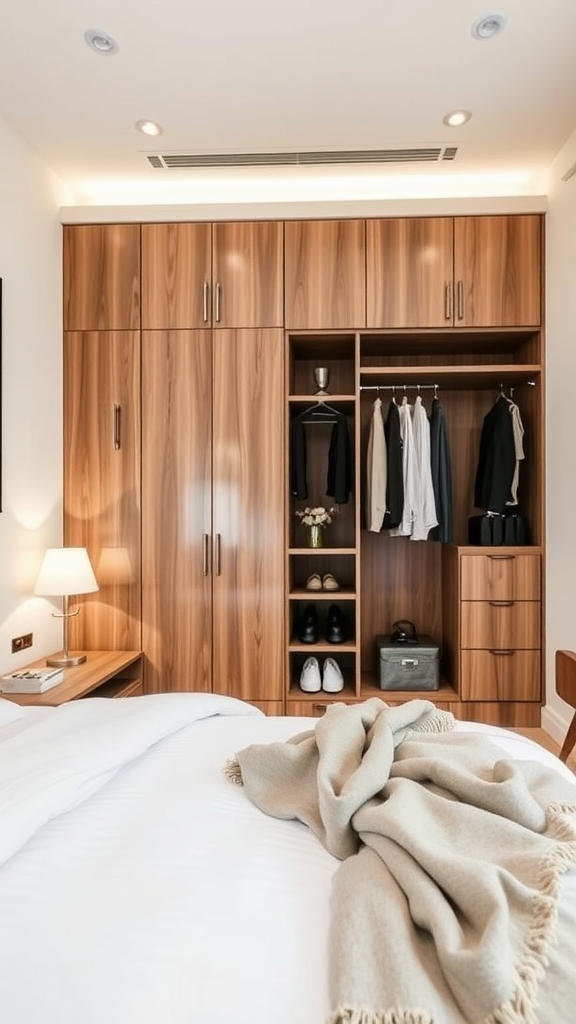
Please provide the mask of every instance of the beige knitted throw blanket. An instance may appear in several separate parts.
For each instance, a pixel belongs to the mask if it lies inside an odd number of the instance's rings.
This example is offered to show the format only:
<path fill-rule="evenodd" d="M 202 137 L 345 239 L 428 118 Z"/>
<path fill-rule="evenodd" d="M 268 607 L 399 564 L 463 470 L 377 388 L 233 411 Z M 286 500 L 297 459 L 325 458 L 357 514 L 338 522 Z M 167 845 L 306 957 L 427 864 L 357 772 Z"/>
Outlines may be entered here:
<path fill-rule="evenodd" d="M 330 953 L 330 1024 L 543 1024 L 540 999 L 550 943 L 555 942 L 555 926 L 562 874 L 576 865 L 576 789 L 541 763 L 513 761 L 482 735 L 453 731 L 453 718 L 425 700 L 413 700 L 394 708 L 375 697 L 355 706 L 332 705 L 313 729 L 284 742 L 251 746 L 239 752 L 224 769 L 230 779 L 242 783 L 249 798 L 268 815 L 304 822 L 332 854 L 343 861 L 334 877 L 331 906 Z M 573 976 L 565 980 L 567 1017 L 560 1024 L 576 1021 L 576 996 Z"/>

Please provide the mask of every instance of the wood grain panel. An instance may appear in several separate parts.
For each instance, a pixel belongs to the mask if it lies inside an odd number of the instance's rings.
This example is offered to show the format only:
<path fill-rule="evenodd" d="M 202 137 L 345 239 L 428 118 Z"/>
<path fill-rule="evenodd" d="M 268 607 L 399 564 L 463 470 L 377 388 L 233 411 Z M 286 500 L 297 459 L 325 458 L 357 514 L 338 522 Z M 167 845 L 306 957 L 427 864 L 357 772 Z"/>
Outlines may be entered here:
<path fill-rule="evenodd" d="M 204 573 L 204 537 L 211 533 L 211 331 L 206 331 L 143 332 L 142 417 L 142 484 L 144 516 L 143 523 L 143 588 L 142 601 L 145 692 L 211 689 L 211 575 Z"/>
<path fill-rule="evenodd" d="M 539 601 L 518 601 L 507 604 L 484 602 L 463 601 L 461 607 L 461 644 L 463 648 L 514 648 L 541 649 L 541 606 Z"/>
<path fill-rule="evenodd" d="M 453 218 L 394 218 L 366 221 L 366 252 L 367 327 L 398 328 L 452 326 L 454 305 L 452 288 L 453 268 Z"/>
<path fill-rule="evenodd" d="M 534 601 L 541 600 L 541 559 L 539 554 L 512 554 L 509 549 L 499 549 L 497 554 L 461 555 L 461 597 L 463 601 L 505 600 Z"/>
<path fill-rule="evenodd" d="M 539 650 L 505 650 L 501 651 L 475 650 L 463 650 L 461 654 L 462 676 L 460 695 L 463 701 L 490 701 L 494 700 L 511 701 L 539 701 L 541 697 L 541 658 Z"/>
<path fill-rule="evenodd" d="M 283 226 L 281 222 L 228 223 L 218 222 L 213 225 L 213 323 L 214 327 L 231 328 L 281 327 L 284 321 Z"/>
<path fill-rule="evenodd" d="M 82 608 L 81 614 L 70 623 L 70 646 L 74 649 L 113 650 L 141 649 L 140 562 L 140 339 L 136 332 L 67 332 L 64 337 L 64 538 L 65 545 L 87 547 L 100 587 L 99 592 L 77 599 Z M 120 446 L 116 449 L 114 434 L 114 405 L 120 408 Z"/>
<path fill-rule="evenodd" d="M 524 215 L 456 217 L 454 223 L 454 271 L 456 291 L 461 281 L 462 297 L 461 310 L 457 309 L 455 322 L 457 326 L 511 326 L 538 325 L 541 321 L 542 234 L 540 214 Z"/>
<path fill-rule="evenodd" d="M 206 223 L 142 224 L 142 325 L 144 329 L 174 329 L 201 328 L 211 325 L 211 225 Z"/>
<path fill-rule="evenodd" d="M 107 225 L 65 225 L 63 231 L 63 319 L 65 331 L 114 330 L 132 330 L 140 327 L 140 226 L 136 224 Z"/>
<path fill-rule="evenodd" d="M 214 575 L 213 596 L 214 608 L 213 631 L 214 690 L 250 700 L 281 700 L 284 695 L 283 667 L 284 663 L 283 609 L 284 597 L 284 497 L 285 479 L 283 397 L 283 333 L 279 330 L 214 331 L 214 425 L 213 530 L 215 544 L 220 536 L 220 575 Z"/>
<path fill-rule="evenodd" d="M 479 701 L 475 702 L 455 702 L 448 705 L 446 709 L 452 711 L 455 717 L 461 720 L 491 724 L 505 728 L 524 727 L 539 727 L 541 720 L 541 705 L 536 702 L 519 703 L 515 701 L 508 701 L 490 702 Z"/>
<path fill-rule="evenodd" d="M 285 325 L 291 329 L 329 329 L 348 328 L 357 329 L 365 325 L 365 222 L 361 220 L 327 221 L 289 221 L 285 223 Z"/>

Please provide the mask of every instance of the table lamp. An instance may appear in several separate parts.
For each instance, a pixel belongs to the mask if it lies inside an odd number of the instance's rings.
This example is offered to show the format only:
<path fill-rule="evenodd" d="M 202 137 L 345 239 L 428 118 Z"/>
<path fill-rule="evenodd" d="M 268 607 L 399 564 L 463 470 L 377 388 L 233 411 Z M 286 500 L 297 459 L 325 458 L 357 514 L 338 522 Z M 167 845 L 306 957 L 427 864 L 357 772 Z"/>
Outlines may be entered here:
<path fill-rule="evenodd" d="M 35 588 L 35 593 L 44 596 L 61 596 L 63 600 L 63 609 L 61 613 L 56 612 L 52 613 L 54 617 L 61 617 L 63 621 L 63 655 L 47 659 L 47 665 L 63 668 L 78 665 L 86 660 L 86 655 L 70 655 L 68 649 L 68 627 L 69 619 L 78 615 L 80 608 L 69 611 L 69 596 L 94 592 L 99 589 L 86 548 L 80 547 L 64 547 L 46 549 Z"/>

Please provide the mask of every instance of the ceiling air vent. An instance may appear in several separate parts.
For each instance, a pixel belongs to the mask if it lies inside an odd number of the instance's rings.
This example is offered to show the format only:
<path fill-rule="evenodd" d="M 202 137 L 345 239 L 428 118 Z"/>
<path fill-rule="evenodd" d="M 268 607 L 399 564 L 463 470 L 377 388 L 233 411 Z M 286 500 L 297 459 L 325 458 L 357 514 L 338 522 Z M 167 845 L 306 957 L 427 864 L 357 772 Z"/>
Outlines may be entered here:
<path fill-rule="evenodd" d="M 185 153 L 151 154 L 146 157 L 153 168 L 160 169 L 194 169 L 212 167 L 236 167 L 313 166 L 347 164 L 376 164 L 437 162 L 443 160 L 454 160 L 457 154 L 457 147 L 430 146 L 426 147 L 398 149 L 346 151 L 327 151 L 292 153 L 189 154 Z"/>

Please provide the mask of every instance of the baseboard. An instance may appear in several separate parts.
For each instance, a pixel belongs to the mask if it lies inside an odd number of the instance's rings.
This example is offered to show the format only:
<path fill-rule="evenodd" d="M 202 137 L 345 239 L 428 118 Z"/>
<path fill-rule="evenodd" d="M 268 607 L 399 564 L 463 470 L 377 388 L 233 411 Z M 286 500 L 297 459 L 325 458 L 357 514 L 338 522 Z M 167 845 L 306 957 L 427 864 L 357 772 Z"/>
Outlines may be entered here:
<path fill-rule="evenodd" d="M 541 721 L 542 727 L 561 747 L 563 743 L 570 723 L 570 717 L 569 713 L 566 720 L 553 709 L 548 706 L 543 706 L 541 714 Z"/>

